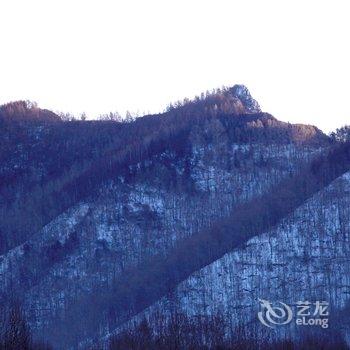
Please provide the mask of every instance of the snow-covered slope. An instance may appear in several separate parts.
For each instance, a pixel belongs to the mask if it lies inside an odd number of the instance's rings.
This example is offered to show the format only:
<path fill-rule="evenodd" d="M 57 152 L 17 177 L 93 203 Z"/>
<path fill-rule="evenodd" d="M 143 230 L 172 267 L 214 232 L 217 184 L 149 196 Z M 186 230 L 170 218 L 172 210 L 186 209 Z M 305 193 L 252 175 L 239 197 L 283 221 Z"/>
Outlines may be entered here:
<path fill-rule="evenodd" d="M 94 197 L 80 203 L 63 213 L 25 243 L 0 257 L 0 288 L 3 294 L 10 293 L 14 290 L 22 292 L 25 308 L 33 329 L 40 333 L 45 324 L 49 326 L 52 319 L 58 316 L 64 318 L 66 307 L 88 293 L 92 293 L 97 288 L 107 287 L 123 276 L 124 271 L 130 266 L 134 266 L 150 255 L 166 252 L 174 246 L 175 242 L 191 235 L 208 226 L 215 220 L 228 214 L 234 204 L 245 201 L 269 190 L 273 184 L 294 172 L 300 162 L 305 162 L 319 152 L 318 148 L 303 146 L 270 144 L 266 145 L 260 144 L 240 145 L 220 141 L 207 145 L 197 145 L 189 155 L 179 159 L 170 153 L 161 154 L 146 163 L 135 166 L 137 175 L 131 182 L 119 177 L 100 188 L 98 197 Z"/>
<path fill-rule="evenodd" d="M 330 303 L 326 311 L 329 312 L 329 327 L 334 333 L 340 331 L 348 341 L 350 326 L 347 312 L 343 313 L 340 311 L 348 307 L 350 300 L 350 171 L 334 181 L 329 186 L 312 197 L 293 213 L 284 219 L 272 230 L 261 235 L 253 237 L 240 248 L 233 251 L 195 273 L 179 285 L 173 293 L 155 304 L 133 319 L 130 324 L 146 317 L 154 323 L 159 313 L 170 316 L 174 311 L 190 316 L 225 314 L 227 325 L 231 330 L 240 325 L 249 325 L 249 329 L 268 331 L 271 337 L 291 337 L 303 327 L 295 324 L 295 313 L 299 310 L 297 306 L 298 301 L 311 302 L 312 313 L 316 310 L 313 303 L 322 302 Z M 270 324 L 273 329 L 267 328 L 258 321 L 258 313 L 261 307 L 259 299 L 270 301 L 274 306 L 282 306 L 277 303 L 282 302 L 290 306 L 294 313 L 293 320 L 285 325 Z M 316 328 L 321 326 L 303 326 Z"/>
<path fill-rule="evenodd" d="M 245 86 L 236 85 L 172 106 L 162 114 L 145 116 L 132 121 L 65 121 L 58 118 L 51 122 L 29 118 L 37 110 L 21 102 L 7 105 L 0 116 L 2 141 L 0 159 L 0 262 L 0 303 L 9 303 L 14 298 L 20 300 L 34 335 L 64 348 L 90 338 L 104 336 L 126 320 L 153 303 L 190 274 L 228 251 L 226 239 L 216 245 L 215 234 L 206 241 L 206 234 L 215 228 L 224 227 L 228 219 L 240 215 L 245 207 L 252 216 L 259 209 L 255 199 L 268 197 L 275 188 L 278 195 L 282 186 L 300 175 L 313 158 L 332 147 L 330 139 L 314 126 L 285 123 L 262 111 Z M 235 278 L 234 271 L 240 266 L 239 276 L 247 275 L 235 292 L 239 301 L 245 303 L 257 283 L 259 271 L 259 264 L 250 259 L 239 250 L 234 269 L 230 269 L 231 260 L 197 273 L 178 288 L 179 307 L 187 310 L 188 315 L 214 311 L 214 305 L 227 312 L 236 307 L 229 299 L 230 283 Z M 245 226 L 239 226 L 234 246 L 244 242 L 256 232 L 246 232 Z M 249 245 L 258 259 L 267 259 L 266 255 L 260 255 L 260 245 L 251 239 Z M 198 246 L 209 252 L 208 260 L 202 260 L 193 253 Z M 268 213 L 274 223 L 287 213 L 287 209 Z M 280 260 L 286 247 L 270 247 Z M 312 189 L 292 204 L 293 209 L 310 195 Z M 329 180 L 319 181 L 315 176 L 315 188 L 321 188 Z M 222 293 L 213 287 L 222 284 Z M 146 286 L 152 286 L 153 290 L 144 291 Z"/>

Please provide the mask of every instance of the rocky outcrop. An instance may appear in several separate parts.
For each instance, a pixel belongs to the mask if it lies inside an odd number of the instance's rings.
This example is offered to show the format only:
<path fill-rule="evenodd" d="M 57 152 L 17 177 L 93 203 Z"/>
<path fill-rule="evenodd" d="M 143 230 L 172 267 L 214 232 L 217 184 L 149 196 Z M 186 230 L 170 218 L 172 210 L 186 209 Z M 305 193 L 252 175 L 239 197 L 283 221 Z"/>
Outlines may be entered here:
<path fill-rule="evenodd" d="M 247 87 L 243 85 L 234 85 L 233 87 L 229 89 L 229 91 L 233 96 L 238 98 L 241 101 L 247 112 L 252 113 L 260 113 L 261 109 L 258 103 L 251 95 Z"/>

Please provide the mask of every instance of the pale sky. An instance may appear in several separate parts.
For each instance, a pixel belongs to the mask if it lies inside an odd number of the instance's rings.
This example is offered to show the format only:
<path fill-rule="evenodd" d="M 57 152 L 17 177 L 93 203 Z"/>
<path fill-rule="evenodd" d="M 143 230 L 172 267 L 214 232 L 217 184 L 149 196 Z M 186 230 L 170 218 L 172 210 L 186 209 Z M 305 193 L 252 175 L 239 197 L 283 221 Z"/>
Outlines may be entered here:
<path fill-rule="evenodd" d="M 159 112 L 170 102 L 196 95 L 203 91 L 224 85 L 245 84 L 264 110 L 285 121 L 315 124 L 326 132 L 350 122 L 349 84 L 350 80 L 350 21 L 349 0 L 238 0 L 138 0 L 0 0 L 0 104 L 14 100 L 25 99 L 36 101 L 41 107 L 77 114 L 86 112 L 90 119 L 110 111 L 119 110 L 122 114 L 125 110 Z"/>

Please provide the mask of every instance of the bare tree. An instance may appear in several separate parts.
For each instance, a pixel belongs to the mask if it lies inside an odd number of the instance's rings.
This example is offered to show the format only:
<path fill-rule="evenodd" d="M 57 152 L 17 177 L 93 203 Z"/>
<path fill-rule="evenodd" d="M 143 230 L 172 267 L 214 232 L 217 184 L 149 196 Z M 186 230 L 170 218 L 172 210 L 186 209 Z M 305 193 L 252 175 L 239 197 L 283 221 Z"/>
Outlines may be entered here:
<path fill-rule="evenodd" d="M 5 311 L 1 317 L 0 326 L 0 349 L 13 350 L 28 350 L 32 349 L 32 340 L 30 330 L 25 319 L 23 312 L 20 306 L 16 302 L 14 305 L 8 308 L 4 307 Z"/>

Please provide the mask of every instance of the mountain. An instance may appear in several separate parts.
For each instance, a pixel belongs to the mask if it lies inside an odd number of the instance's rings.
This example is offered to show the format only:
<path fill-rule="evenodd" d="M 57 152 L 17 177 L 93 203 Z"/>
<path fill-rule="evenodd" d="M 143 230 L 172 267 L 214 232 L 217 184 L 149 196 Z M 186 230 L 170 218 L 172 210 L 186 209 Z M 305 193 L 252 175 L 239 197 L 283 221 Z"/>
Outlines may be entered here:
<path fill-rule="evenodd" d="M 90 194 L 96 186 L 114 176 L 116 172 L 125 172 L 129 165 L 147 159 L 154 154 L 158 154 L 170 150 L 178 154 L 186 153 L 196 138 L 202 138 L 201 143 L 208 143 L 220 136 L 221 129 L 225 131 L 225 136 L 232 142 L 246 144 L 252 142 L 271 142 L 285 144 L 291 143 L 307 145 L 326 145 L 329 139 L 319 130 L 312 126 L 293 125 L 281 122 L 270 115 L 263 113 L 252 113 L 244 108 L 244 104 L 255 104 L 244 89 L 238 86 L 181 104 L 160 115 L 152 115 L 139 118 L 132 123 L 124 123 L 108 121 L 76 121 L 66 122 L 28 102 L 10 103 L 0 108 L 1 163 L 0 170 L 0 194 L 5 198 L 7 209 L 0 211 L 0 253 L 24 242 L 31 235 L 82 198 Z M 245 97 L 241 100 L 237 97 L 238 93 Z"/>
<path fill-rule="evenodd" d="M 348 255 L 346 247 L 349 219 L 347 211 L 348 175 L 350 168 L 350 144 L 327 136 L 314 126 L 285 123 L 262 111 L 245 86 L 236 85 L 203 95 L 193 100 L 170 105 L 164 113 L 144 116 L 130 121 L 107 121 L 65 120 L 54 114 L 27 103 L 11 103 L 0 108 L 0 197 L 0 300 L 5 306 L 15 297 L 21 304 L 35 339 L 44 338 L 60 349 L 83 347 L 101 341 L 105 347 L 112 337 L 149 314 L 151 327 L 155 315 L 160 313 L 166 318 L 174 308 L 190 319 L 198 315 L 219 313 L 232 315 L 223 319 L 223 324 L 236 316 L 243 321 L 233 325 L 243 327 L 255 317 L 256 298 L 293 302 L 291 298 L 316 298 L 309 290 L 320 290 L 320 298 L 325 298 L 338 310 L 346 310 L 348 287 L 346 259 Z M 297 338 L 293 331 L 285 330 L 276 339 Z M 309 289 L 300 287 L 305 279 L 311 280 Z M 247 312 L 246 319 L 239 311 L 243 306 Z M 340 336 L 348 335 L 345 324 Z M 330 279 L 333 270 L 340 273 Z"/>

